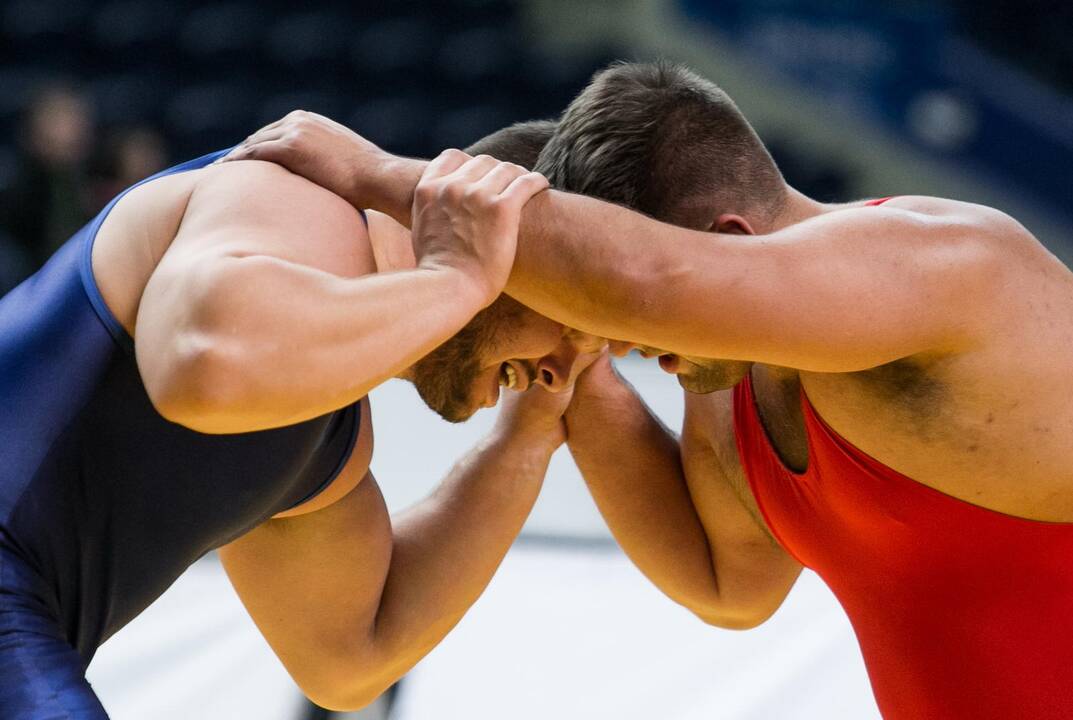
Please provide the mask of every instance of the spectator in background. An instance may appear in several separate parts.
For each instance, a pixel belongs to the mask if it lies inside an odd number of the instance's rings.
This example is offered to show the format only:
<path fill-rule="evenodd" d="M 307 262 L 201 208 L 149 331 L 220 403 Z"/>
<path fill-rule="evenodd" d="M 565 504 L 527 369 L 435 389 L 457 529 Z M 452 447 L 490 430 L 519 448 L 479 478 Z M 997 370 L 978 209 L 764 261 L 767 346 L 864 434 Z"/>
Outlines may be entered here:
<path fill-rule="evenodd" d="M 95 211 L 104 207 L 110 199 L 116 196 L 123 190 L 167 167 L 169 155 L 164 139 L 155 129 L 145 126 L 134 126 L 113 131 L 105 145 L 104 153 L 99 162 L 99 175 L 93 189 Z"/>
<path fill-rule="evenodd" d="M 93 209 L 87 176 L 87 158 L 94 145 L 94 132 L 91 108 L 83 96 L 70 87 L 55 85 L 43 89 L 27 109 L 15 179 L 2 204 L 2 228 L 25 252 L 36 268 L 91 217 Z"/>

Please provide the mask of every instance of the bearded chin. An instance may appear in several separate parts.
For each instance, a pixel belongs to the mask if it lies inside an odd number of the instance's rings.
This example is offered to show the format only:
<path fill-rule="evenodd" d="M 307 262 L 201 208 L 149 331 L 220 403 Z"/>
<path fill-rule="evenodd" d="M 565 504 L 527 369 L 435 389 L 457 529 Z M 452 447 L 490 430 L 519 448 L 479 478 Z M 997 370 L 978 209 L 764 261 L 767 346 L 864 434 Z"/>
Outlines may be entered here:
<path fill-rule="evenodd" d="M 714 363 L 710 365 L 695 365 L 691 372 L 678 376 L 680 386 L 688 392 L 695 394 L 708 394 L 718 391 L 733 388 L 747 375 L 752 363 L 732 361 Z"/>
<path fill-rule="evenodd" d="M 426 363 L 420 361 L 414 368 L 413 384 L 419 395 L 428 407 L 445 420 L 452 423 L 462 423 L 474 414 L 475 410 L 469 403 L 470 390 L 476 375 L 476 364 L 468 363 L 460 368 L 445 368 L 436 363 Z"/>

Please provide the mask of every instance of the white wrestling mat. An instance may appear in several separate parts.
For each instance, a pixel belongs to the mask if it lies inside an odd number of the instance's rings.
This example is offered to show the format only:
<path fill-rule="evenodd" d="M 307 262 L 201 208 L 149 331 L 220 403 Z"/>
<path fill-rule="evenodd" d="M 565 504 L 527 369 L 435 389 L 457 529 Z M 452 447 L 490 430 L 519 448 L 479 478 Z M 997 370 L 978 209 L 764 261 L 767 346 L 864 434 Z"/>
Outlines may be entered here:
<path fill-rule="evenodd" d="M 807 571 L 775 617 L 758 629 L 735 633 L 708 627 L 654 589 L 614 545 L 566 451 L 555 457 L 544 489 L 520 543 L 511 551 L 489 589 L 455 631 L 404 680 L 392 720 L 863 720 L 879 718 L 850 626 L 830 592 Z M 243 612 L 218 563 L 209 558 L 188 571 L 164 597 L 101 649 L 89 675 L 114 720 L 246 720 L 298 719 L 301 705 L 295 688 Z M 457 458 L 491 426 L 495 414 L 485 411 L 464 425 L 447 425 L 426 410 L 408 384 L 391 381 L 372 395 L 376 442 L 373 470 L 393 511 L 424 497 Z M 652 364 L 630 359 L 619 366 L 671 428 L 680 428 L 682 401 L 676 382 Z"/>

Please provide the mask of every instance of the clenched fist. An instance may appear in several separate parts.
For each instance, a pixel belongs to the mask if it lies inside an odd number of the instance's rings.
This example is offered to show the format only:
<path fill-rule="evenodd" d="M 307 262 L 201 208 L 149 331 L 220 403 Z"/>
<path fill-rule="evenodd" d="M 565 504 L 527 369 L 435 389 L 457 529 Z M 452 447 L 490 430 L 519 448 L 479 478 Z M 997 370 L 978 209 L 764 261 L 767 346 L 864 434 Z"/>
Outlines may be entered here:
<path fill-rule="evenodd" d="M 412 211 L 412 239 L 419 266 L 434 269 L 449 269 L 461 273 L 480 295 L 487 306 L 500 294 L 508 279 L 515 254 L 521 210 L 531 197 L 547 188 L 549 183 L 543 176 L 516 165 L 502 162 L 485 155 L 471 157 L 460 150 L 446 150 L 428 165 L 415 189 Z"/>

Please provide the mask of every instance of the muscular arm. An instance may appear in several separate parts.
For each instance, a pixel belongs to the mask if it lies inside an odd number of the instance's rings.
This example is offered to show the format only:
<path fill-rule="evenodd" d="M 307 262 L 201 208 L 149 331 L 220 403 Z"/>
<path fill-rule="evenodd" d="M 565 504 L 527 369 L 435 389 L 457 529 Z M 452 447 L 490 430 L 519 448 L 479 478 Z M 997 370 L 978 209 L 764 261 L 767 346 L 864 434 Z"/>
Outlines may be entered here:
<path fill-rule="evenodd" d="M 460 329 L 484 303 L 459 274 L 448 268 L 420 268 L 376 275 L 363 221 L 343 200 L 278 167 L 263 163 L 234 163 L 210 169 L 193 194 L 177 236 L 147 284 L 139 309 L 135 331 L 138 365 L 151 398 L 165 417 L 204 432 L 239 432 L 292 424 L 352 403 L 380 383 L 408 367 Z"/>
<path fill-rule="evenodd" d="M 580 379 L 567 417 L 569 447 L 600 510 L 621 547 L 644 574 L 667 595 L 710 624 L 732 629 L 754 627 L 777 610 L 801 568 L 773 543 L 735 495 L 721 469 L 715 463 L 690 464 L 688 476 L 683 467 L 678 441 L 652 414 L 636 394 L 603 359 Z"/>
<path fill-rule="evenodd" d="M 600 336 L 622 339 L 687 356 L 747 360 L 820 372 L 845 372 L 866 369 L 915 354 L 956 352 L 977 346 L 987 335 L 988 309 L 1002 303 L 1001 233 L 1025 233 L 999 211 L 945 200 L 946 214 L 930 215 L 887 206 L 847 209 L 829 213 L 760 237 L 699 232 L 668 225 L 621 207 L 579 195 L 549 191 L 536 196 L 522 211 L 517 254 L 505 291 L 532 308 L 571 327 Z M 401 219 L 422 163 L 396 159 L 389 174 L 379 175 L 378 208 Z"/>
<path fill-rule="evenodd" d="M 1028 234 L 1000 212 L 964 203 L 941 201 L 940 214 L 913 212 L 889 206 L 834 211 L 762 237 L 701 233 L 667 225 L 626 209 L 579 195 L 546 191 L 524 207 L 516 257 L 506 291 L 530 307 L 569 326 L 600 336 L 631 341 L 688 356 L 749 360 L 812 371 L 841 372 L 860 370 L 916 354 L 958 352 L 985 342 L 991 318 L 1010 298 L 1003 294 L 1003 253 L 1013 236 Z M 253 135 L 234 155 L 278 161 L 345 196 L 359 207 L 374 207 L 405 223 L 424 163 L 388 155 L 361 137 L 321 117 L 299 111 Z M 444 197 L 446 212 L 464 218 Z"/>
<path fill-rule="evenodd" d="M 302 689 L 319 704 L 335 709 L 354 709 L 368 704 L 408 670 L 446 635 L 483 591 L 521 527 L 539 491 L 554 444 L 533 441 L 516 434 L 496 433 L 480 444 L 455 466 L 438 490 L 426 500 L 391 520 L 375 481 L 370 475 L 343 499 L 328 508 L 295 518 L 272 520 L 220 551 L 227 572 L 255 622 Z"/>
<path fill-rule="evenodd" d="M 568 325 L 603 336 L 624 339 L 684 355 L 756 361 L 820 372 L 840 372 L 864 369 L 917 353 L 956 351 L 972 346 L 984 333 L 982 307 L 993 300 L 1000 269 L 988 231 L 970 214 L 936 217 L 883 206 L 835 211 L 765 236 L 722 235 L 680 229 L 609 204 L 565 193 L 544 193 L 525 209 L 516 260 L 507 291 L 525 304 Z"/>

